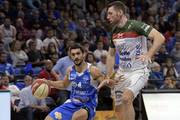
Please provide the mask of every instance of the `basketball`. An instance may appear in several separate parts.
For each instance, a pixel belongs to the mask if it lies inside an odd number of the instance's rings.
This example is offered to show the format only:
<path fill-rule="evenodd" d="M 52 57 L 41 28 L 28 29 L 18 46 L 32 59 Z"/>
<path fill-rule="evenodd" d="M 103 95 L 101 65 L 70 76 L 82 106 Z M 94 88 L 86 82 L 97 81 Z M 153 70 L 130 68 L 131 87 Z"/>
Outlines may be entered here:
<path fill-rule="evenodd" d="M 33 83 L 31 87 L 32 91 L 32 95 L 36 98 L 38 99 L 42 99 L 46 98 L 49 94 L 50 92 L 50 88 L 48 84 L 47 85 L 43 79 L 36 79 Z"/>

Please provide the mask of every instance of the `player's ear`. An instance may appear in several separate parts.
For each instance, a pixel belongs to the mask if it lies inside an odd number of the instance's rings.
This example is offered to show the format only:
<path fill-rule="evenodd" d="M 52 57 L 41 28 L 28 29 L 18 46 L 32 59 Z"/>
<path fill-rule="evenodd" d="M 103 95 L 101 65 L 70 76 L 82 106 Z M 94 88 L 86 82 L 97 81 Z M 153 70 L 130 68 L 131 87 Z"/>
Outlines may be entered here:
<path fill-rule="evenodd" d="M 123 12 L 124 11 L 120 10 L 117 12 L 117 16 L 119 17 L 122 16 Z"/>

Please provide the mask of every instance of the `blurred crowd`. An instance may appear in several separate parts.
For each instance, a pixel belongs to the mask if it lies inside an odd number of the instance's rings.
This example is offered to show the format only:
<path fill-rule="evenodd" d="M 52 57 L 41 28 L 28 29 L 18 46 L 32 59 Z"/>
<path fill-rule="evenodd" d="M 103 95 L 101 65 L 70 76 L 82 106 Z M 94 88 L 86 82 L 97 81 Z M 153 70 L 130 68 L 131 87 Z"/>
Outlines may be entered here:
<path fill-rule="evenodd" d="M 43 116 L 53 107 L 64 102 L 68 97 L 70 87 L 66 90 L 59 90 L 53 89 L 49 99 L 43 100 L 38 100 L 32 96 L 30 87 L 33 81 L 37 78 L 44 78 L 55 81 L 63 78 L 65 74 L 66 69 L 73 64 L 69 55 L 68 54 L 68 48 L 73 44 L 78 42 L 83 45 L 87 53 L 86 57 L 86 61 L 95 65 L 106 75 L 106 57 L 111 34 L 110 26 L 106 20 L 106 5 L 113 0 L 0 0 L 0 89 L 9 89 L 12 93 L 12 116 L 19 114 L 22 117 L 26 115 L 28 116 L 28 120 L 34 120 L 30 114 L 40 114 L 36 116 Z M 153 59 L 149 66 L 151 71 L 150 73 L 149 82 L 146 87 L 148 89 L 180 89 L 180 81 L 179 83 L 180 74 L 180 0 L 121 0 L 128 6 L 127 11 L 128 17 L 145 22 L 160 31 L 165 36 L 166 40 L 165 44 L 160 49 Z M 102 92 L 98 103 L 103 107 L 105 99 L 110 96 L 110 92 L 99 91 Z M 118 54 L 116 55 L 115 70 L 119 63 Z M 151 41 L 150 39 L 147 46 L 151 46 Z M 18 119 L 27 119 L 27 117 Z M 35 118 L 39 120 L 41 118 Z"/>

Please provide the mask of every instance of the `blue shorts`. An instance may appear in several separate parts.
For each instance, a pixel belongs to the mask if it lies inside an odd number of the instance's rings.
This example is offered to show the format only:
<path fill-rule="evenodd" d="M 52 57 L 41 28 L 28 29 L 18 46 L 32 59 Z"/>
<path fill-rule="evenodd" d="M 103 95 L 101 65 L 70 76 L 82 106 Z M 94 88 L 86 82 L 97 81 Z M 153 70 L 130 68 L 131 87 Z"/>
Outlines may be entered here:
<path fill-rule="evenodd" d="M 51 111 L 49 115 L 52 119 L 53 117 L 53 120 L 71 120 L 72 118 L 73 113 L 81 109 L 82 108 L 87 110 L 88 112 L 88 120 L 93 120 L 93 119 L 95 115 L 96 105 L 95 107 L 92 103 L 88 102 L 84 104 L 85 103 L 77 102 L 79 103 L 72 102 L 70 99 L 68 100 L 62 105 L 56 108 L 52 111 Z"/>

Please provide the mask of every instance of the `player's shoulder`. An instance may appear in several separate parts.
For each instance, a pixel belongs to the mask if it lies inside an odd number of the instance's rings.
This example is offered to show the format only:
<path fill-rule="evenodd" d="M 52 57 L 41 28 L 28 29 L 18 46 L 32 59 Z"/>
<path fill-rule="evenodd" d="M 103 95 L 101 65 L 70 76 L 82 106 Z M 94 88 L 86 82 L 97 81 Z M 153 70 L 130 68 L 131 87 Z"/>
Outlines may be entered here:
<path fill-rule="evenodd" d="M 66 71 L 67 74 L 68 72 L 68 74 L 72 71 L 73 67 L 73 65 L 71 66 L 69 66 Z"/>
<path fill-rule="evenodd" d="M 95 75 L 100 73 L 100 71 L 98 67 L 94 65 L 91 65 L 89 69 L 90 69 L 90 73 L 93 75 Z"/>
<path fill-rule="evenodd" d="M 133 24 L 134 25 L 138 24 L 143 23 L 142 21 L 134 20 L 128 20 L 129 24 Z"/>

